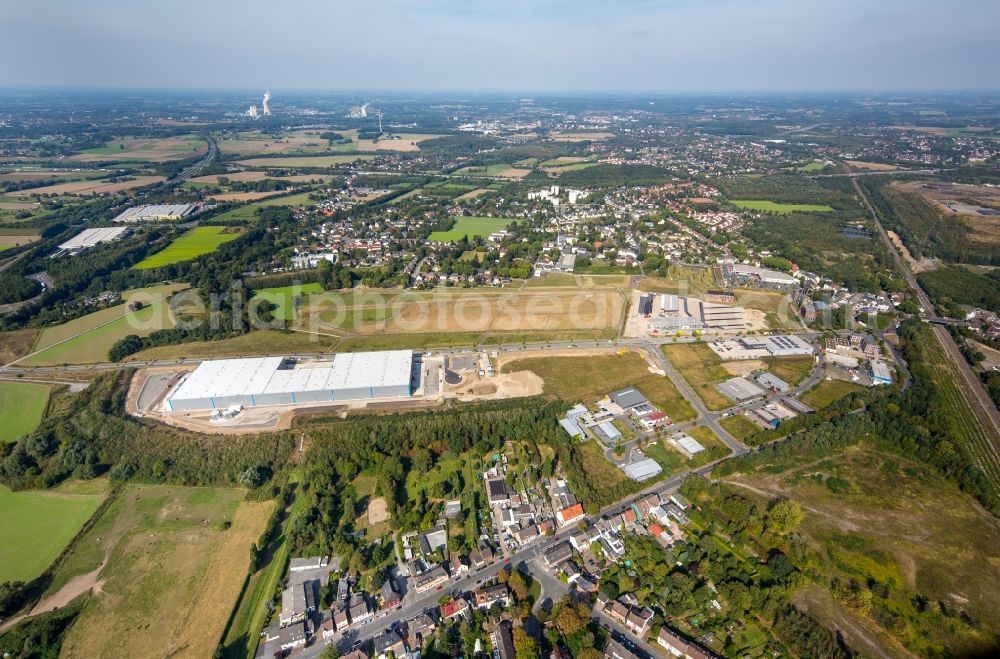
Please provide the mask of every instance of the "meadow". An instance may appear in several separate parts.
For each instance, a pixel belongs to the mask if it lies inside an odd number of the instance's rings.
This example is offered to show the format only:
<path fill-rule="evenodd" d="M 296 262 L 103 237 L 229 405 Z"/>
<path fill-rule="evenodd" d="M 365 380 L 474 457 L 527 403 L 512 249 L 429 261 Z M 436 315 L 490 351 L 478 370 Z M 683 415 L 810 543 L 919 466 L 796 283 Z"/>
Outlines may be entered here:
<path fill-rule="evenodd" d="M 767 200 L 734 200 L 729 201 L 734 205 L 742 209 L 781 214 L 787 214 L 793 212 L 830 212 L 835 209 L 827 205 L 819 204 L 804 204 L 780 203 Z"/>
<path fill-rule="evenodd" d="M 260 289 L 255 290 L 252 300 L 263 299 L 276 306 L 272 311 L 273 317 L 289 321 L 296 320 L 296 309 L 294 305 L 294 297 L 302 296 L 324 292 L 322 286 L 317 283 L 308 283 L 302 285 Z"/>
<path fill-rule="evenodd" d="M 187 284 L 169 284 L 127 291 L 122 294 L 124 302 L 53 327 L 46 328 L 37 339 L 33 348 L 34 352 L 18 363 L 27 366 L 94 363 L 106 361 L 108 351 L 114 343 L 130 334 L 145 336 L 156 330 L 173 327 L 176 321 L 169 309 L 168 298 L 174 292 L 186 288 Z M 134 300 L 143 302 L 146 306 L 136 311 L 129 311 L 128 303 Z"/>
<path fill-rule="evenodd" d="M 428 237 L 428 241 L 454 242 L 466 237 L 486 236 L 492 232 L 504 229 L 508 225 L 516 220 L 508 218 L 494 218 L 474 216 L 470 217 L 460 216 L 455 218 L 455 225 L 450 230 L 432 232 Z"/>
<path fill-rule="evenodd" d="M 830 379 L 822 381 L 817 385 L 800 396 L 801 401 L 817 410 L 821 409 L 856 391 L 861 390 L 861 386 L 847 381 Z"/>
<path fill-rule="evenodd" d="M 300 167 L 327 168 L 359 161 L 374 159 L 374 155 L 337 155 L 335 156 L 315 156 L 260 158 L 253 158 L 239 161 L 235 164 L 252 167 L 264 167 L 268 168 L 283 167 Z"/>
<path fill-rule="evenodd" d="M 165 249 L 144 259 L 133 267 L 140 270 L 156 268 L 193 259 L 199 256 L 213 252 L 222 244 L 238 238 L 240 233 L 228 232 L 226 227 L 216 226 L 200 226 L 192 229 L 171 242 Z"/>
<path fill-rule="evenodd" d="M 696 392 L 710 410 L 721 410 L 731 406 L 731 402 L 714 387 L 717 384 L 733 376 L 723 367 L 721 358 L 704 343 L 687 344 L 666 345 L 662 347 L 663 352 L 672 364 Z"/>
<path fill-rule="evenodd" d="M 88 488 L 88 493 L 76 493 L 70 484 L 55 490 L 13 492 L 0 484 L 0 539 L 0 583 L 11 581 L 28 581 L 41 575 L 64 549 L 106 498 L 103 489 Z"/>
<path fill-rule="evenodd" d="M 151 176 L 136 176 L 128 180 L 120 182 L 113 182 L 101 180 L 88 180 L 59 183 L 48 186 L 17 191 L 9 194 L 14 197 L 23 198 L 41 195 L 80 195 L 85 196 L 115 193 L 155 184 L 167 180 L 162 176 Z"/>
<path fill-rule="evenodd" d="M 196 136 L 184 136 L 175 138 L 129 138 L 110 141 L 103 147 L 86 149 L 68 159 L 75 161 L 92 162 L 111 160 L 137 160 L 158 162 L 192 157 L 207 152 L 207 144 Z"/>
<path fill-rule="evenodd" d="M 307 191 L 283 196 L 274 196 L 267 199 L 234 208 L 219 215 L 212 217 L 212 222 L 240 220 L 251 220 L 256 217 L 256 211 L 261 208 L 276 206 L 310 206 L 315 203 L 309 198 L 311 192 Z"/>
<path fill-rule="evenodd" d="M 100 592 L 87 601 L 81 614 L 64 639 L 62 657 L 130 657 L 147 655 L 152 646 L 165 656 L 211 657 L 240 593 L 250 562 L 250 546 L 259 539 L 274 502 L 242 502 L 245 491 L 236 489 L 179 487 L 160 485 L 129 485 L 78 543 L 55 574 L 50 592 L 54 592 L 72 577 L 92 572 L 107 561 L 100 573 Z"/>
<path fill-rule="evenodd" d="M 33 431 L 41 421 L 47 407 L 50 391 L 50 386 L 43 384 L 24 382 L 0 381 L 0 443 L 16 442 L 19 438 Z"/>
<path fill-rule="evenodd" d="M 464 167 L 451 173 L 454 175 L 467 176 L 478 176 L 508 178 L 522 178 L 531 172 L 531 169 L 516 168 L 506 164 L 493 164 L 484 166 L 472 166 Z"/>
<path fill-rule="evenodd" d="M 1000 573 L 995 569 L 1000 533 L 996 520 L 952 484 L 931 473 L 927 466 L 897 455 L 886 455 L 862 445 L 833 452 L 814 462 L 771 465 L 750 474 L 725 478 L 739 493 L 755 499 L 761 506 L 774 497 L 787 497 L 799 503 L 806 514 L 798 532 L 808 541 L 815 584 L 828 584 L 833 577 L 848 582 L 852 580 L 873 591 L 870 616 L 854 611 L 847 596 L 834 597 L 828 589 L 808 586 L 793 596 L 793 600 L 825 623 L 847 631 L 849 637 L 867 631 L 869 639 L 891 651 L 870 656 L 905 656 L 888 636 L 892 635 L 916 656 L 979 656 L 996 641 L 961 621 L 970 620 L 985 631 L 1000 629 Z M 942 606 L 924 607 L 921 602 L 942 602 Z"/>
<path fill-rule="evenodd" d="M 636 353 L 626 352 L 622 354 L 586 355 L 571 357 L 524 356 L 503 364 L 501 372 L 531 371 L 543 379 L 545 392 L 554 394 L 569 402 L 581 400 L 591 405 L 612 391 L 633 385 L 654 404 L 676 421 L 687 421 L 695 418 L 695 412 L 667 377 L 651 373 L 645 360 Z"/>

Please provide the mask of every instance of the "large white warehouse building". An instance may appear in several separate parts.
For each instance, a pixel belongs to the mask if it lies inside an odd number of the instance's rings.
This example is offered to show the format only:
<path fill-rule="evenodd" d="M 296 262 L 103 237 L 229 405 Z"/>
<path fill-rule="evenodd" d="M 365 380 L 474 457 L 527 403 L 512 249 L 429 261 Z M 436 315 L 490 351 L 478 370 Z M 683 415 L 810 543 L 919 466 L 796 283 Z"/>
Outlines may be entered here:
<path fill-rule="evenodd" d="M 413 350 L 376 352 L 338 353 L 333 360 L 300 364 L 282 357 L 270 357 L 205 361 L 181 381 L 167 400 L 168 408 L 173 411 L 223 409 L 236 404 L 247 407 L 402 397 L 409 396 L 419 383 L 419 370 L 415 367 Z"/>

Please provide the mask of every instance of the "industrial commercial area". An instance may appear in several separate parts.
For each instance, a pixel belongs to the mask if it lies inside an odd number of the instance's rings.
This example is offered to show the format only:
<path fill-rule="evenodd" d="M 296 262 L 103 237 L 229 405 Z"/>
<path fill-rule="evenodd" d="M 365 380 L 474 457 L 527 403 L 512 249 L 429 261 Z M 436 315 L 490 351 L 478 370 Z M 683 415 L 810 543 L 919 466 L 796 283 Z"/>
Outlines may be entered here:
<path fill-rule="evenodd" d="M 301 362 L 281 357 L 218 360 L 202 362 L 195 371 L 180 380 L 166 402 L 169 411 L 202 410 L 216 410 L 236 405 L 246 407 L 401 397 L 409 396 L 420 382 L 420 362 L 410 350 L 379 352 L 343 353 L 335 355 L 332 361 Z"/>
<path fill-rule="evenodd" d="M 133 223 L 177 220 L 197 212 L 209 206 L 199 203 L 180 203 L 178 204 L 150 204 L 131 207 L 122 212 L 112 220 L 117 223 Z"/>

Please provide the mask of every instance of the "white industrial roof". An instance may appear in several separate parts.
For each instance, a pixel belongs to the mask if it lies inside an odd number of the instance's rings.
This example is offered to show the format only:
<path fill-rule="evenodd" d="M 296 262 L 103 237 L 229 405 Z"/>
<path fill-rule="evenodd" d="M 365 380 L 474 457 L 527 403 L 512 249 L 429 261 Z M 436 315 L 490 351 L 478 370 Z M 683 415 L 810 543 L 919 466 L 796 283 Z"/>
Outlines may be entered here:
<path fill-rule="evenodd" d="M 168 204 L 142 205 L 129 208 L 124 211 L 114 218 L 113 222 L 134 222 L 143 220 L 158 219 L 177 219 L 191 213 L 197 206 L 196 204 L 186 203 L 181 204 Z"/>
<path fill-rule="evenodd" d="M 203 361 L 180 385 L 171 398 L 179 400 L 342 389 L 408 385 L 411 377 L 412 350 L 399 350 L 367 353 L 341 353 L 334 356 L 333 362 L 324 362 L 320 365 L 291 368 L 280 368 L 285 361 L 284 357 L 270 357 Z"/>
<path fill-rule="evenodd" d="M 652 477 L 662 472 L 662 468 L 656 461 L 651 458 L 647 458 L 621 467 L 622 471 L 630 478 L 636 481 L 642 481 Z"/>
<path fill-rule="evenodd" d="M 679 433 L 672 438 L 672 439 L 680 446 L 690 454 L 694 454 L 704 451 L 705 449 L 696 439 L 684 433 Z"/>
<path fill-rule="evenodd" d="M 129 230 L 127 227 L 110 227 L 106 228 L 100 228 L 86 229 L 71 239 L 58 246 L 62 249 L 81 249 L 95 246 L 100 243 L 116 240 Z"/>

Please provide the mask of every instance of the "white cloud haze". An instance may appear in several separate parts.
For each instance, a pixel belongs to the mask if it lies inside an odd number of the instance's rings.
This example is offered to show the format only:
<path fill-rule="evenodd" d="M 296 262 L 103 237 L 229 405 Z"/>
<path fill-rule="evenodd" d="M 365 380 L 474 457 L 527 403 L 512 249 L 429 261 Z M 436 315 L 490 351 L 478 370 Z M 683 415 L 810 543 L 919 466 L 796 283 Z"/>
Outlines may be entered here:
<path fill-rule="evenodd" d="M 892 90 L 1000 88 L 1000 2 L 987 0 L 635 0 L 628 2 L 589 0 L 271 0 L 174 0 L 167 2 L 131 0 L 1 0 L 0 5 L 0 84 L 189 88 L 356 89 L 534 91 Z"/>

